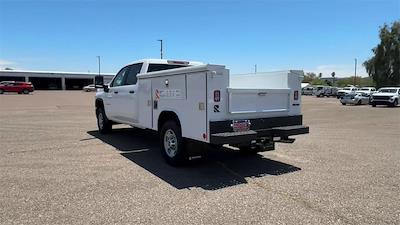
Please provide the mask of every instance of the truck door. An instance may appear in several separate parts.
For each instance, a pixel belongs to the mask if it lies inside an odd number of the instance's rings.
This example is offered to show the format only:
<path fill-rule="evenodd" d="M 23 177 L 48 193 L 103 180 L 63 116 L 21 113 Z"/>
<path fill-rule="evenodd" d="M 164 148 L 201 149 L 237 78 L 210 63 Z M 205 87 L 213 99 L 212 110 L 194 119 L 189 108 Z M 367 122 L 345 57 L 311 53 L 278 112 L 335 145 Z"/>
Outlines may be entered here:
<path fill-rule="evenodd" d="M 138 95 L 137 74 L 140 73 L 143 63 L 139 63 L 135 64 L 129 66 L 128 72 L 123 82 L 123 85 L 119 89 L 118 97 L 119 99 L 118 113 L 123 121 L 130 123 L 139 123 L 139 111 L 138 102 L 139 104 Z"/>
<path fill-rule="evenodd" d="M 122 119 L 121 115 L 121 111 L 122 111 L 120 108 L 122 104 L 120 95 L 121 95 L 123 87 L 124 81 L 129 71 L 129 66 L 125 67 L 120 70 L 112 81 L 110 85 L 109 91 L 106 95 L 105 100 L 104 98 L 105 108 L 106 114 L 108 118 L 116 120 L 120 120 Z"/>

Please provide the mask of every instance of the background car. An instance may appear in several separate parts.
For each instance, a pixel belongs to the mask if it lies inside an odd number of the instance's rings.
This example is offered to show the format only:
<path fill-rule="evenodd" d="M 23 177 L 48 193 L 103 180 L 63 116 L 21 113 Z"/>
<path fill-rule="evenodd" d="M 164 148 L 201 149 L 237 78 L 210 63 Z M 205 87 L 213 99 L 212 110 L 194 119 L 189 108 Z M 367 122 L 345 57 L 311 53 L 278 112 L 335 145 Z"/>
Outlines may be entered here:
<path fill-rule="evenodd" d="M 356 105 L 369 104 L 370 100 L 369 96 L 367 94 L 363 93 L 351 93 L 353 94 L 348 94 L 344 96 L 340 99 L 340 101 L 342 105 L 351 104 Z"/>
<path fill-rule="evenodd" d="M 369 96 L 370 96 L 377 91 L 376 90 L 374 87 L 363 87 L 361 88 L 357 91 L 355 92 L 360 93 L 364 93 L 368 95 Z"/>
<path fill-rule="evenodd" d="M 398 105 L 400 96 L 400 87 L 386 87 L 384 88 L 380 88 L 377 93 L 372 94 L 371 103 L 372 107 L 376 107 L 376 105 L 386 105 L 394 107 Z"/>
<path fill-rule="evenodd" d="M 96 88 L 94 84 L 89 84 L 91 85 L 88 85 L 84 87 L 83 86 L 83 91 L 87 92 L 96 91 Z"/>
<path fill-rule="evenodd" d="M 3 81 L 1 82 L 0 83 L 0 94 L 2 94 L 5 92 L 16 92 L 19 94 L 23 93 L 24 94 L 29 94 L 29 93 L 34 91 L 34 87 L 33 87 L 32 83 L 28 82 L 12 81 Z"/>

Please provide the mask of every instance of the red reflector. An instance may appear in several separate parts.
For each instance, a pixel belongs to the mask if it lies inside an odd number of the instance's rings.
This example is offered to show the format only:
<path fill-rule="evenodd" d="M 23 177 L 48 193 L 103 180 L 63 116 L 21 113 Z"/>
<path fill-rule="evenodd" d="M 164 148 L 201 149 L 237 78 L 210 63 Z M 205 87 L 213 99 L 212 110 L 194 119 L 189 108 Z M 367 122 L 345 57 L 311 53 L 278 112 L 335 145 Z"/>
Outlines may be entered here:
<path fill-rule="evenodd" d="M 220 90 L 215 90 L 214 93 L 214 102 L 220 102 Z"/>
<path fill-rule="evenodd" d="M 298 95 L 298 91 L 296 91 L 298 90 L 294 91 L 294 100 L 298 100 L 299 96 Z"/>

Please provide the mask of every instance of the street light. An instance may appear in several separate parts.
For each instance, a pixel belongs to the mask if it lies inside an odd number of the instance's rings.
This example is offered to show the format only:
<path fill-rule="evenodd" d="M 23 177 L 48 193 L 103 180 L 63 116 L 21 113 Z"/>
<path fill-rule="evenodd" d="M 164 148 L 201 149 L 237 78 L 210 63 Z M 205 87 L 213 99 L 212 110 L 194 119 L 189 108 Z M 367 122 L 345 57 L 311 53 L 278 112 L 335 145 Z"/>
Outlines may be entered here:
<path fill-rule="evenodd" d="M 355 69 L 353 83 L 354 87 L 356 85 L 356 81 L 357 71 L 357 58 L 353 59 L 355 60 Z"/>
<path fill-rule="evenodd" d="M 160 56 L 162 60 L 163 58 L 163 40 L 162 39 L 158 39 L 160 40 L 156 40 L 160 42 Z"/>
<path fill-rule="evenodd" d="M 98 60 L 98 73 L 100 76 L 100 56 L 97 56 Z"/>

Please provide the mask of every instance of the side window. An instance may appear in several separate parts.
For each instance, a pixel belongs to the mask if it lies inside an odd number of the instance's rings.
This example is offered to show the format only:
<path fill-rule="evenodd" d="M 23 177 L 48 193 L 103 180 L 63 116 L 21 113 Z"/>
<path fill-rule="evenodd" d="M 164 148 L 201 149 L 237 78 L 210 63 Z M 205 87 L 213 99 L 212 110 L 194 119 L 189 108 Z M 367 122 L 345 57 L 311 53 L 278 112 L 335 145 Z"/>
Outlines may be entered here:
<path fill-rule="evenodd" d="M 123 85 L 123 82 L 126 75 L 129 71 L 128 72 L 129 68 L 128 66 L 120 70 L 114 79 L 111 85 L 109 86 L 114 87 L 115 87 Z"/>
<path fill-rule="evenodd" d="M 141 63 L 137 64 L 134 64 L 130 66 L 129 72 L 126 79 L 124 83 L 124 85 L 132 85 L 137 83 L 137 77 L 136 77 L 140 72 L 143 64 Z"/>

